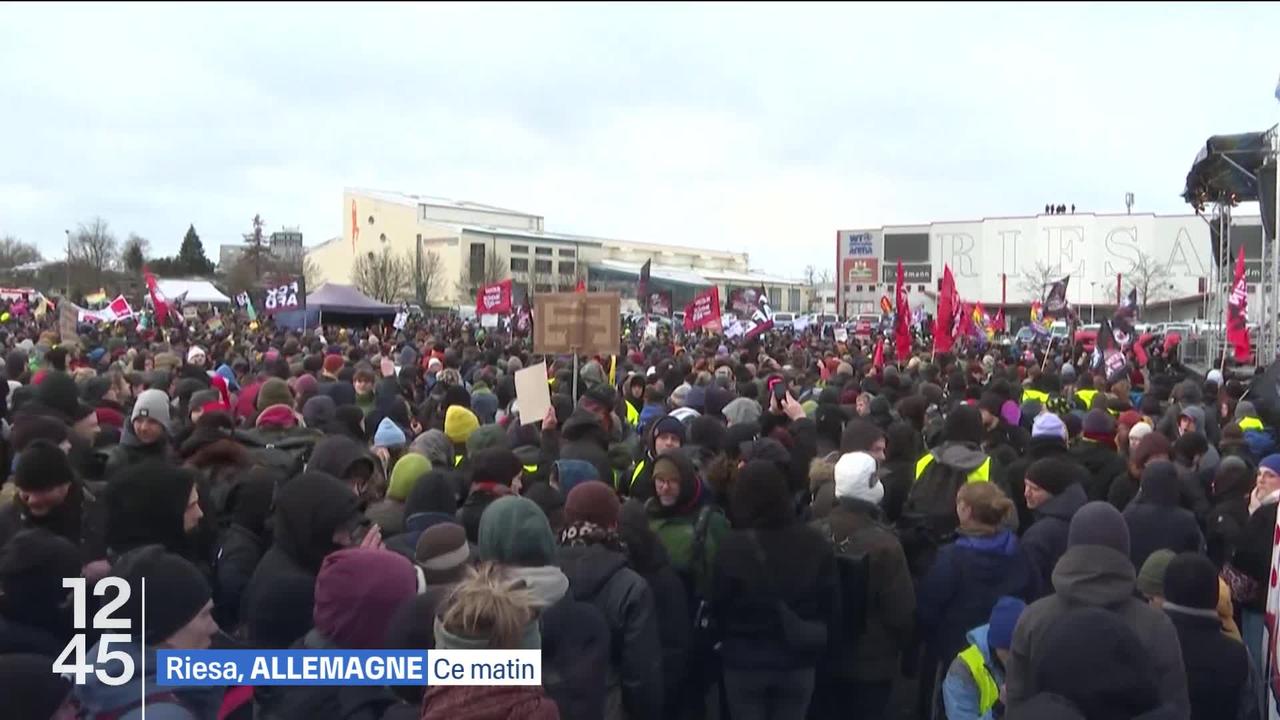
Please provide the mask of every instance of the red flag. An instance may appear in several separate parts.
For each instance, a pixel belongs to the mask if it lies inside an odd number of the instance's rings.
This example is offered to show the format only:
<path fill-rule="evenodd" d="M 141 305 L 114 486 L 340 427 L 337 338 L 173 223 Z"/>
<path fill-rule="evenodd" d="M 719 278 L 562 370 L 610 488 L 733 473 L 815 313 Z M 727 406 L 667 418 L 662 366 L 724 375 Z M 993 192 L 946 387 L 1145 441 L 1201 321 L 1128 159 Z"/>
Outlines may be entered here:
<path fill-rule="evenodd" d="M 476 315 L 493 314 L 510 314 L 512 306 L 512 280 L 508 279 L 490 285 L 482 286 L 478 291 L 476 301 Z"/>
<path fill-rule="evenodd" d="M 961 310 L 957 305 L 958 298 L 955 288 L 954 278 L 948 266 L 944 266 L 944 274 L 938 300 L 938 305 L 934 327 L 934 347 L 936 352 L 949 352 L 954 344 L 956 329 L 956 316 Z"/>
<path fill-rule="evenodd" d="M 576 287 L 574 292 L 581 293 L 586 293 L 586 289 L 585 280 L 579 279 Z"/>
<path fill-rule="evenodd" d="M 693 301 L 685 307 L 684 328 L 690 331 L 711 324 L 718 324 L 720 320 L 720 305 L 717 287 L 712 287 L 694 297 Z"/>
<path fill-rule="evenodd" d="M 148 269 L 144 267 L 144 277 L 153 305 L 155 312 L 155 316 L 157 323 L 163 326 L 168 323 L 169 307 L 165 297 L 158 287 L 157 281 L 154 275 Z"/>
<path fill-rule="evenodd" d="M 1236 262 L 1233 285 L 1229 298 L 1227 310 L 1227 340 L 1234 346 L 1234 356 L 1237 363 L 1249 362 L 1251 355 L 1251 344 L 1247 327 L 1247 285 L 1245 277 L 1245 268 L 1244 249 L 1241 245 Z"/>
<path fill-rule="evenodd" d="M 991 327 L 994 332 L 1000 333 L 1004 333 L 1006 328 L 1005 322 L 1004 309 L 1002 306 L 997 312 L 996 316 L 992 320 Z"/>
<path fill-rule="evenodd" d="M 880 337 L 877 341 L 874 351 L 873 358 L 873 366 L 878 369 L 884 367 L 884 338 Z"/>
<path fill-rule="evenodd" d="M 897 264 L 897 273 L 895 293 L 896 301 L 895 334 L 896 357 L 899 362 L 905 362 L 911 355 L 910 311 L 908 297 L 904 281 L 904 268 L 900 258 Z"/>

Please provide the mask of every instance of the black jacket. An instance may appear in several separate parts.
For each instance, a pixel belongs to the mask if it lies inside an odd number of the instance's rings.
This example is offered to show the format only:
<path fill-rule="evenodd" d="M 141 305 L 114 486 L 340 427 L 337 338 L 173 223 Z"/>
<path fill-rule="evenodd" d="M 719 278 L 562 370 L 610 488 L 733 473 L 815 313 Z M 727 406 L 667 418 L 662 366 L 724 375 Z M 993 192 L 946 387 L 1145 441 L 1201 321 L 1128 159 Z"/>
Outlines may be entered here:
<path fill-rule="evenodd" d="M 1024 490 L 1024 480 L 1028 467 L 1037 460 L 1053 457 L 1067 459 L 1069 455 L 1066 443 L 1059 437 L 1033 437 L 1029 442 L 1027 452 L 1011 465 L 1007 469 L 1004 475 L 1002 488 L 1013 502 L 1017 510 L 1020 531 L 1025 532 L 1034 521 L 1034 516 L 1026 505 Z"/>
<path fill-rule="evenodd" d="M 600 480 L 614 486 L 614 477 L 609 455 L 610 438 L 598 416 L 584 409 L 577 409 L 565 422 L 558 438 L 555 432 L 546 432 L 542 433 L 544 456 L 559 459 L 575 459 L 587 461 L 596 467 Z"/>
<path fill-rule="evenodd" d="M 1253 579 L 1262 590 L 1248 609 L 1262 611 L 1265 605 L 1266 589 L 1269 585 L 1274 534 L 1277 520 L 1277 503 L 1272 501 L 1262 505 L 1249 516 L 1239 547 L 1234 551 L 1233 564 L 1241 571 Z"/>
<path fill-rule="evenodd" d="M 1037 582 L 1034 599 L 1053 593 L 1051 578 L 1054 566 L 1067 548 L 1070 519 L 1089 500 L 1079 483 L 1073 483 L 1061 493 L 1051 498 L 1033 511 L 1036 519 L 1030 528 L 1025 531 L 1021 539 L 1021 547 L 1029 562 Z"/>
<path fill-rule="evenodd" d="M 663 700 L 661 647 L 652 591 L 643 578 L 629 567 L 627 556 L 601 545 L 563 547 L 559 549 L 559 565 L 569 579 L 572 596 L 578 601 L 592 604 L 601 611 L 611 631 L 611 668 L 620 686 L 622 706 L 630 720 L 662 717 Z"/>
<path fill-rule="evenodd" d="M 1190 511 L 1178 506 L 1179 487 L 1176 468 L 1169 462 L 1150 463 L 1143 473 L 1139 495 L 1123 512 L 1130 536 L 1130 557 L 1135 569 L 1140 570 L 1149 555 L 1156 550 L 1166 548 L 1177 552 L 1198 552 L 1203 549 L 1204 540 L 1194 516 Z"/>
<path fill-rule="evenodd" d="M 714 566 L 711 604 L 716 615 L 723 644 L 722 661 L 727 669 L 787 670 L 815 667 L 819 659 L 817 655 L 805 656 L 789 648 L 783 635 L 777 601 L 781 600 L 803 619 L 830 624 L 836 596 L 836 574 L 833 550 L 821 534 L 806 525 L 795 523 L 781 528 L 750 531 L 733 529 L 721 540 Z M 760 567 L 759 552 L 764 554 L 765 568 Z"/>
<path fill-rule="evenodd" d="M 607 681 L 611 652 L 609 627 L 601 612 L 593 605 L 576 601 L 572 596 L 566 595 L 543 611 L 539 617 L 542 640 L 543 687 L 559 708 L 562 718 L 603 718 L 606 705 Z"/>
<path fill-rule="evenodd" d="M 1212 610 L 1197 615 L 1197 611 L 1166 603 L 1164 608 L 1177 632 L 1186 671 L 1192 720 L 1208 720 L 1214 718 L 1234 720 L 1239 717 L 1241 708 L 1251 703 L 1256 707 L 1256 695 L 1250 681 L 1250 663 L 1248 654 L 1243 643 L 1223 635 L 1220 620 Z"/>
<path fill-rule="evenodd" d="M 240 624 L 240 612 L 243 595 L 255 571 L 267 548 L 264 538 L 250 530 L 237 524 L 232 524 L 220 535 L 213 554 L 214 588 L 214 614 L 220 628 L 232 634 Z"/>
<path fill-rule="evenodd" d="M 106 521 L 105 508 L 90 488 L 82 481 L 73 481 L 66 500 L 56 510 L 43 518 L 29 515 L 17 497 L 0 509 L 0 548 L 15 535 L 25 529 L 39 527 L 47 529 L 81 547 L 81 562 L 85 564 L 106 557 L 105 525 Z"/>
<path fill-rule="evenodd" d="M 308 720 L 318 718 L 337 720 L 417 720 L 419 709 L 404 702 L 385 686 L 340 685 L 336 686 L 290 686 L 256 687 L 254 692 L 255 720 Z M 291 647 L 301 650 L 319 650 L 334 649 L 333 645 L 313 629 Z"/>
<path fill-rule="evenodd" d="M 464 527 L 468 541 L 474 545 L 479 543 L 478 534 L 481 517 L 485 509 L 496 500 L 509 492 L 492 491 L 482 486 L 473 488 L 457 512 L 457 521 Z"/>
<path fill-rule="evenodd" d="M 1116 450 L 1101 443 L 1085 439 L 1070 451 L 1074 459 L 1089 475 L 1080 481 L 1089 501 L 1106 500 L 1114 478 L 1125 471 L 1126 463 Z"/>

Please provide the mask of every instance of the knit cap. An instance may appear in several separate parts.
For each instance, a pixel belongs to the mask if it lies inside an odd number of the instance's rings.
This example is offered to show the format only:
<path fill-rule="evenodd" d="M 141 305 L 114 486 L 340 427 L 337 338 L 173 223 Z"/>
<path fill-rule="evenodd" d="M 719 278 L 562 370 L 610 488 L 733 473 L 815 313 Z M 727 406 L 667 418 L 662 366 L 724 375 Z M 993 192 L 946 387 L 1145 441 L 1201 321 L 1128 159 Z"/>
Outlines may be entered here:
<path fill-rule="evenodd" d="M 401 448 L 406 445 L 407 439 L 402 429 L 393 421 L 388 417 L 384 417 L 380 422 L 375 432 L 373 447 L 390 448 Z"/>
<path fill-rule="evenodd" d="M 607 484 L 599 481 L 589 481 L 577 485 L 567 494 L 565 505 L 565 514 L 567 522 L 589 522 L 604 528 L 616 527 L 619 519 L 620 503 L 616 494 Z"/>
<path fill-rule="evenodd" d="M 1008 596 L 1004 596 L 998 599 L 992 610 L 989 620 L 987 639 L 989 646 L 992 650 L 1003 649 L 1007 650 L 1011 647 L 1013 632 L 1021 615 L 1026 608 L 1025 602 L 1019 598 Z"/>
<path fill-rule="evenodd" d="M 1211 613 L 1216 617 L 1216 610 L 1218 602 L 1218 574 L 1212 561 L 1202 554 L 1191 552 L 1179 554 L 1170 561 L 1164 576 L 1164 597 L 1167 603 Z"/>
<path fill-rule="evenodd" d="M 511 445 L 510 439 L 505 429 L 495 424 L 482 425 L 471 433 L 465 443 L 468 455 L 473 456 L 482 450 L 494 448 L 509 450 Z"/>
<path fill-rule="evenodd" d="M 1164 584 L 1167 570 L 1171 562 L 1177 555 L 1174 551 L 1167 549 L 1160 549 L 1153 552 L 1144 562 L 1138 574 L 1136 583 L 1138 590 L 1148 597 L 1164 596 Z"/>
<path fill-rule="evenodd" d="M 456 405 L 450 406 L 446 414 L 444 426 L 444 432 L 447 438 L 456 445 L 464 445 L 472 433 L 480 426 L 477 416 L 470 410 L 465 407 Z"/>
<path fill-rule="evenodd" d="M 285 380 L 273 377 L 264 382 L 259 389 L 255 407 L 259 412 L 273 405 L 280 405 L 293 406 L 293 396 L 288 384 Z"/>
<path fill-rule="evenodd" d="M 46 440 L 35 440 L 18 456 L 15 474 L 15 484 L 19 489 L 29 492 L 48 490 L 73 482 L 75 475 L 66 454 L 56 445 Z"/>
<path fill-rule="evenodd" d="M 193 620 L 202 610 L 212 597 L 212 591 L 203 574 L 188 560 L 157 545 L 147 545 L 126 553 L 112 566 L 112 574 L 123 578 L 131 588 L 130 596 L 123 608 L 124 616 L 132 621 L 132 627 L 143 628 L 143 579 L 145 579 L 147 595 L 145 625 L 148 634 L 142 639 L 146 644 L 153 645 L 166 640 Z"/>
<path fill-rule="evenodd" d="M 1145 422 L 1139 422 L 1131 427 L 1128 442 L 1130 448 L 1135 448 L 1142 440 L 1153 432 L 1152 426 Z"/>
<path fill-rule="evenodd" d="M 862 452 L 851 452 L 841 456 L 834 467 L 835 493 L 836 497 L 863 501 L 878 505 L 883 498 L 885 489 L 876 476 L 876 461 L 869 454 Z"/>
<path fill-rule="evenodd" d="M 1266 469 L 1280 476 L 1280 453 L 1274 453 L 1263 458 L 1259 463 L 1259 469 Z"/>
<path fill-rule="evenodd" d="M 130 420 L 134 421 L 141 417 L 153 419 L 168 429 L 170 422 L 170 399 L 164 391 L 157 389 L 150 389 L 144 391 L 136 397 Z"/>
<path fill-rule="evenodd" d="M 546 516 L 537 504 L 525 497 L 509 495 L 494 500 L 482 513 L 478 536 L 478 552 L 482 560 L 523 567 L 537 567 L 553 565 L 555 561 L 555 540 Z"/>
<path fill-rule="evenodd" d="M 342 370 L 344 363 L 342 356 L 335 354 L 330 354 L 325 356 L 322 367 L 325 373 L 335 376 Z"/>
<path fill-rule="evenodd" d="M 432 469 L 430 461 L 425 457 L 416 453 L 407 453 L 399 458 L 393 467 L 386 495 L 390 499 L 398 501 L 405 501 L 420 478 Z"/>
<path fill-rule="evenodd" d="M 424 570 L 425 579 L 429 585 L 455 580 L 461 575 L 461 571 L 470 559 L 470 547 L 466 538 L 465 530 L 462 526 L 452 522 L 443 522 L 431 526 L 420 535 L 415 550 L 415 560 Z"/>
<path fill-rule="evenodd" d="M 1088 435 L 1110 435 L 1114 434 L 1115 430 L 1114 422 L 1110 414 L 1102 410 L 1091 410 L 1085 415 L 1082 426 L 1082 432 Z"/>
<path fill-rule="evenodd" d="M 1127 557 L 1130 553 L 1130 541 L 1128 527 L 1124 518 L 1114 506 L 1105 501 L 1093 501 L 1086 504 L 1071 518 L 1068 535 L 1068 548 L 1080 545 L 1097 545 L 1107 547 L 1121 553 Z"/>
<path fill-rule="evenodd" d="M 315 582 L 315 602 L 313 616 L 315 627 L 326 638 L 343 649 L 370 650 L 382 647 L 391 618 L 398 607 L 417 593 L 418 577 L 411 561 L 398 553 L 368 548 L 345 548 L 332 553 L 325 557 Z"/>
<path fill-rule="evenodd" d="M 1255 406 L 1251 401 L 1243 400 L 1237 403 L 1234 415 L 1234 419 L 1239 420 L 1248 417 L 1257 417 L 1257 411 Z"/>
<path fill-rule="evenodd" d="M 1056 437 L 1064 440 L 1067 439 L 1067 432 L 1066 427 L 1060 418 L 1055 413 L 1043 413 L 1037 416 L 1033 424 L 1032 433 L 1032 437 Z"/>

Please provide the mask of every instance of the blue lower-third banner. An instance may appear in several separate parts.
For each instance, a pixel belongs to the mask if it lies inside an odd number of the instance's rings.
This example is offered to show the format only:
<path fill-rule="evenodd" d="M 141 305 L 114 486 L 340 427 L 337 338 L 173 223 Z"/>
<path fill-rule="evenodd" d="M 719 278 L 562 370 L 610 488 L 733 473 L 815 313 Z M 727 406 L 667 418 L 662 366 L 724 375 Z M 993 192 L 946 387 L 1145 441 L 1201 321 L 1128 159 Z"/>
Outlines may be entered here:
<path fill-rule="evenodd" d="M 269 686 L 309 685 L 480 685 L 541 685 L 541 654 L 539 650 L 374 650 L 286 650 L 205 650 L 201 651 L 159 650 L 156 657 L 156 684 L 160 686 L 215 686 L 238 685 Z"/>

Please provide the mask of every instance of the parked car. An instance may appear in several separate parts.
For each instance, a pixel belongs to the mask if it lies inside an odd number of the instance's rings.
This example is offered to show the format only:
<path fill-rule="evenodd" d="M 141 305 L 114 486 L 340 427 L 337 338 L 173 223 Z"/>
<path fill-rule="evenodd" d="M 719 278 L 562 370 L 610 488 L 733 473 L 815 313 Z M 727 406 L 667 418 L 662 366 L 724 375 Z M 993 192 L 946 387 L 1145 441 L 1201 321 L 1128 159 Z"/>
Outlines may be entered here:
<path fill-rule="evenodd" d="M 789 312 L 778 312 L 773 315 L 774 326 L 779 329 L 792 329 L 795 315 Z"/>

